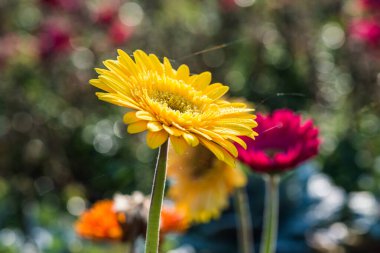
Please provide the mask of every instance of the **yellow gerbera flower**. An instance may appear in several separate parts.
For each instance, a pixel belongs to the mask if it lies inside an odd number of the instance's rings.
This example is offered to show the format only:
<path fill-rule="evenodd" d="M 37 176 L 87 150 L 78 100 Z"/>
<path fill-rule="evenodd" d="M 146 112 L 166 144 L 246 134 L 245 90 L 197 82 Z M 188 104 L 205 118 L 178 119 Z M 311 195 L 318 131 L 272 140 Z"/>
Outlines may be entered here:
<path fill-rule="evenodd" d="M 248 113 L 254 109 L 248 109 L 244 103 L 232 103 L 219 99 L 228 91 L 228 87 L 218 83 L 211 84 L 211 73 L 191 74 L 187 65 L 182 65 L 176 70 L 171 66 L 170 61 L 165 57 L 162 64 L 155 54 L 148 55 L 139 49 L 133 53 L 134 61 L 123 50 L 118 50 L 119 55 L 116 60 L 108 60 L 103 63 L 109 69 L 95 69 L 99 75 L 97 79 L 90 80 L 91 84 L 105 91 L 96 93 L 99 99 L 134 110 L 124 115 L 124 121 L 128 126 L 128 133 L 138 133 L 147 130 L 147 145 L 152 148 L 157 148 L 170 138 L 171 144 L 178 153 L 182 153 L 188 145 L 195 147 L 200 143 L 206 147 L 220 159 L 231 165 L 238 153 L 232 142 L 236 142 L 246 148 L 246 144 L 237 136 L 246 136 L 254 138 L 257 134 L 251 129 L 257 125 L 254 115 Z"/>
<path fill-rule="evenodd" d="M 169 191 L 169 195 L 174 201 L 177 209 L 185 214 L 187 219 L 197 222 L 206 222 L 213 218 L 218 218 L 221 212 L 228 204 L 228 197 L 235 188 L 244 186 L 246 183 L 246 176 L 241 170 L 231 167 L 217 159 L 211 152 L 202 146 L 194 148 L 189 147 L 183 155 L 179 156 L 171 149 L 169 150 L 168 163 L 168 176 L 172 183 Z"/>

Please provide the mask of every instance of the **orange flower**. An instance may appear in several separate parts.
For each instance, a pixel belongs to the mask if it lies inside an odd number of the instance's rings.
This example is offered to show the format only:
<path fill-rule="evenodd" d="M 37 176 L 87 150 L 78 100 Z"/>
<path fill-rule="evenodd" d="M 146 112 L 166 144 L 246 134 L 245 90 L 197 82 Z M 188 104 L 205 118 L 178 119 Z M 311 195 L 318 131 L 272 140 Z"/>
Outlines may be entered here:
<path fill-rule="evenodd" d="M 96 202 L 92 208 L 83 213 L 75 225 L 75 229 L 76 233 L 82 237 L 89 239 L 98 240 L 121 240 L 123 235 L 122 229 L 119 223 L 119 217 L 117 213 L 113 209 L 113 200 L 101 200 L 103 201 Z"/>
<path fill-rule="evenodd" d="M 162 208 L 161 215 L 161 219 L 160 232 L 163 234 L 177 232 L 177 233 L 182 232 L 183 232 L 188 228 L 189 224 L 188 220 L 186 218 L 185 220 L 185 215 L 177 210 L 173 207 L 168 207 L 164 205 Z"/>
<path fill-rule="evenodd" d="M 80 236 L 87 239 L 96 240 L 131 241 L 135 240 L 137 237 L 145 235 L 147 223 L 149 204 L 149 199 L 140 192 L 136 192 L 131 195 L 116 194 L 113 200 L 102 200 L 97 202 L 88 210 L 81 215 L 75 225 L 75 232 Z M 161 213 L 161 235 L 162 239 L 168 233 L 176 233 L 185 231 L 188 227 L 188 222 L 184 215 L 173 207 L 163 205 Z"/>

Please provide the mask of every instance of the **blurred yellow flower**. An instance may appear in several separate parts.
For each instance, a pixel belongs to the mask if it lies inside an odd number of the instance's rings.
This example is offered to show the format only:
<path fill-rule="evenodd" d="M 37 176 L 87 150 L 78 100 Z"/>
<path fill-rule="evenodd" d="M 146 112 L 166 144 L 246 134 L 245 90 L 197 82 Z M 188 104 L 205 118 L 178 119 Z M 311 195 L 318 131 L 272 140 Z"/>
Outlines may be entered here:
<path fill-rule="evenodd" d="M 119 55 L 116 60 L 108 60 L 103 63 L 109 69 L 95 69 L 99 75 L 97 79 L 89 80 L 92 85 L 105 91 L 96 93 L 99 99 L 134 110 L 124 115 L 124 121 L 128 126 L 128 133 L 138 133 L 147 130 L 147 145 L 152 148 L 157 148 L 170 138 L 171 145 L 178 153 L 182 153 L 188 145 L 195 147 L 200 143 L 209 149 L 216 157 L 232 166 L 238 151 L 232 142 L 236 142 L 245 147 L 245 143 L 237 136 L 247 136 L 253 139 L 257 134 L 251 129 L 256 126 L 255 116 L 249 113 L 254 109 L 248 109 L 244 103 L 233 103 L 220 99 L 230 88 L 219 83 L 210 84 L 211 80 L 211 73 L 191 74 L 187 65 L 181 65 L 177 70 L 173 68 L 169 60 L 164 58 L 162 64 L 155 54 L 147 54 L 139 49 L 133 53 L 134 60 L 122 50 L 118 50 Z"/>
<path fill-rule="evenodd" d="M 245 174 L 239 169 L 231 167 L 215 158 L 211 152 L 202 146 L 194 148 L 188 148 L 183 155 L 179 156 L 171 149 L 169 150 L 168 163 L 168 176 L 172 183 L 169 192 L 169 196 L 174 200 L 176 207 L 179 211 L 184 213 L 187 218 L 191 221 L 198 222 L 206 222 L 214 218 L 218 218 L 222 210 L 228 206 L 228 198 L 235 188 L 244 186 L 247 180 Z"/>

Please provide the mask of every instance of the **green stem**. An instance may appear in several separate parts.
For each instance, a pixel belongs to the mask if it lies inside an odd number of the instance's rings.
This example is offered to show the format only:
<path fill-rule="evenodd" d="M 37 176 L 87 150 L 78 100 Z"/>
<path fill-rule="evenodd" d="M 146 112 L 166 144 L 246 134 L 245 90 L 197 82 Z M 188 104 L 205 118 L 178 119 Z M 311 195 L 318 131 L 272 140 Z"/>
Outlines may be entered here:
<path fill-rule="evenodd" d="M 280 176 L 275 174 L 270 174 L 264 176 L 266 187 L 265 199 L 264 222 L 263 233 L 262 238 L 261 249 L 260 253 L 275 253 L 276 247 L 277 238 L 278 220 L 279 198 L 279 186 Z"/>
<path fill-rule="evenodd" d="M 240 251 L 243 253 L 254 253 L 254 239 L 252 231 L 252 224 L 248 198 L 245 188 L 242 187 L 235 190 L 235 197 L 236 207 L 238 214 L 237 216 L 238 220 L 238 239 Z"/>
<path fill-rule="evenodd" d="M 135 253 L 135 240 L 137 239 L 132 239 L 130 243 L 129 253 Z"/>
<path fill-rule="evenodd" d="M 164 192 L 166 177 L 166 167 L 168 146 L 168 142 L 165 142 L 159 149 L 159 153 L 154 175 L 153 184 L 151 195 L 151 200 L 148 219 L 147 228 L 145 248 L 145 253 L 158 253 L 159 240 L 160 220 L 161 209 L 163 200 Z"/>

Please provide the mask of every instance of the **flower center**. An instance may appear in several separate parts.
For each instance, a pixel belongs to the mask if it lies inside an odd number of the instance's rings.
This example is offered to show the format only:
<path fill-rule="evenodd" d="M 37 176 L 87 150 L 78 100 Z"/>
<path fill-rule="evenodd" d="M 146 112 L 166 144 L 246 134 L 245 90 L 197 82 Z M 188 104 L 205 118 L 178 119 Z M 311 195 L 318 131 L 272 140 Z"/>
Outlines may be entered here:
<path fill-rule="evenodd" d="M 265 150 L 265 152 L 268 156 L 272 158 L 277 154 L 281 152 L 284 152 L 284 150 L 277 148 L 269 148 Z"/>
<path fill-rule="evenodd" d="M 158 102 L 163 105 L 165 105 L 171 109 L 183 113 L 190 112 L 195 113 L 193 112 L 198 112 L 198 107 L 188 100 L 182 96 L 169 92 L 159 91 L 155 91 L 155 92 L 152 98 L 154 101 Z"/>

